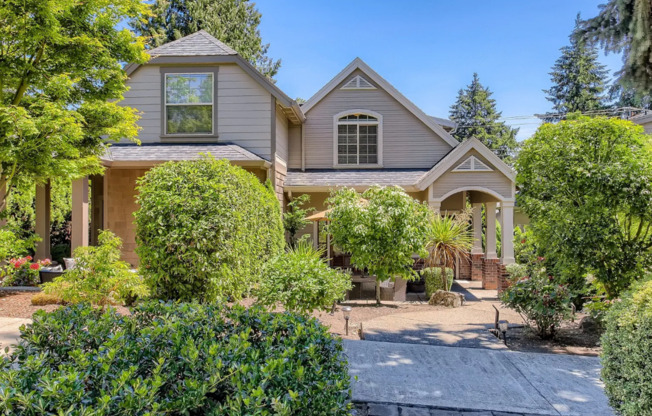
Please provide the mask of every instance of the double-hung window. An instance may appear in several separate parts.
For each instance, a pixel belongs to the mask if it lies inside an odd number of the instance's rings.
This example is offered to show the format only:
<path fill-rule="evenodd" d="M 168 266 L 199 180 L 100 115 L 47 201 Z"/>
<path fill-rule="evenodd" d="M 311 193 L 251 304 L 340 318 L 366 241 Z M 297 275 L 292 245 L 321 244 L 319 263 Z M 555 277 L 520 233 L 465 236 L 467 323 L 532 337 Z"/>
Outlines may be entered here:
<path fill-rule="evenodd" d="M 337 165 L 379 165 L 379 146 L 380 122 L 379 117 L 366 114 L 348 114 L 337 119 Z"/>
<path fill-rule="evenodd" d="M 212 135 L 214 131 L 214 73 L 165 73 L 165 98 L 164 102 L 165 134 L 170 135 Z"/>

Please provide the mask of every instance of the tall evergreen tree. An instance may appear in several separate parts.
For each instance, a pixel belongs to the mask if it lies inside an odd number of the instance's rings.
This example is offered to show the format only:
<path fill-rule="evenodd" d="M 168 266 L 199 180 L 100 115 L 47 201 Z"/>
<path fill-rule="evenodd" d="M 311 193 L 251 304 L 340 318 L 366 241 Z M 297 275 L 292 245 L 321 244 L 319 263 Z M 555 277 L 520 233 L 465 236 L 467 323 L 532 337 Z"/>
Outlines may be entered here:
<path fill-rule="evenodd" d="M 570 36 L 571 44 L 561 48 L 561 56 L 555 63 L 550 74 L 553 85 L 550 89 L 543 91 L 548 95 L 546 99 L 553 104 L 553 113 L 583 112 L 599 110 L 605 107 L 606 101 L 605 92 L 607 81 L 607 71 L 604 65 L 599 64 L 597 50 L 580 37 Z M 576 21 L 576 31 L 581 22 L 578 14 Z M 556 116 L 550 115 L 549 119 L 555 120 Z"/>
<path fill-rule="evenodd" d="M 600 44 L 605 52 L 623 53 L 623 68 L 617 73 L 619 83 L 627 88 L 634 88 L 642 95 L 652 95 L 652 0 L 609 0 L 604 4 L 599 6 L 600 10 L 598 16 L 582 22 L 576 33 L 576 37 L 585 39 L 592 43 Z"/>
<path fill-rule="evenodd" d="M 263 44 L 258 27 L 262 16 L 253 3 L 248 0 L 154 0 L 152 7 L 152 15 L 146 20 L 135 20 L 131 22 L 131 26 L 139 35 L 148 37 L 150 47 L 157 47 L 167 42 L 175 40 L 203 29 L 238 52 L 241 56 L 249 61 L 263 74 L 271 78 L 278 72 L 281 61 L 271 59 L 266 55 L 270 44 Z"/>
<path fill-rule="evenodd" d="M 474 137 L 480 140 L 506 162 L 511 164 L 518 147 L 516 136 L 518 129 L 511 128 L 499 120 L 502 113 L 497 111 L 495 99 L 491 98 L 492 92 L 481 84 L 477 73 L 474 73 L 472 83 L 459 91 L 455 104 L 450 107 L 450 118 L 458 124 L 453 134 L 454 137 L 461 141 Z"/>

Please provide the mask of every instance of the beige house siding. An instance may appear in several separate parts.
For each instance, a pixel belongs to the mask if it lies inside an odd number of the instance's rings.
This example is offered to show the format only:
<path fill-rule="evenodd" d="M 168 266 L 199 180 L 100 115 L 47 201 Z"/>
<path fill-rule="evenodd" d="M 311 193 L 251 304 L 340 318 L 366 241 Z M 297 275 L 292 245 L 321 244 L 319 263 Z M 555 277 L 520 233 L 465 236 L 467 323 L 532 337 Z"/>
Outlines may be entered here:
<path fill-rule="evenodd" d="M 301 160 L 302 156 L 301 151 L 301 125 L 290 125 L 288 135 L 288 144 L 289 148 L 288 155 L 288 168 L 295 169 L 301 169 Z"/>
<path fill-rule="evenodd" d="M 266 159 L 271 161 L 272 95 L 237 65 L 219 65 L 219 70 L 217 74 L 218 94 L 215 98 L 216 105 L 218 142 L 225 143 L 234 143 Z M 140 112 L 141 118 L 138 123 L 141 128 L 138 138 L 144 143 L 161 142 L 161 82 L 160 65 L 143 65 L 131 75 L 127 83 L 130 89 L 124 94 L 125 98 L 120 104 L 135 108 Z M 179 137 L 178 141 L 197 141 L 191 137 Z M 208 69 L 216 66 L 207 66 Z"/>
<path fill-rule="evenodd" d="M 277 107 L 276 112 L 275 134 L 276 138 L 276 154 L 283 162 L 287 164 L 289 156 L 289 123 L 286 117 L 283 113 L 281 109 Z"/>
<path fill-rule="evenodd" d="M 357 75 L 365 76 L 361 71 L 357 70 L 306 113 L 305 134 L 305 154 L 306 168 L 333 168 L 334 124 L 334 116 L 342 111 L 361 109 L 370 110 L 381 114 L 383 118 L 383 168 L 430 168 L 452 149 L 452 147 L 385 91 L 376 86 L 375 90 L 341 90 L 341 86 Z"/>
<path fill-rule="evenodd" d="M 458 160 L 460 161 L 454 164 L 452 168 L 435 180 L 431 186 L 431 199 L 440 199 L 450 192 L 459 189 L 460 191 L 468 189 L 486 188 L 500 195 L 501 197 L 510 199 L 514 197 L 512 183 L 510 179 L 492 165 L 475 150 L 471 150 Z M 466 160 L 466 159 L 472 155 L 494 169 L 493 171 L 486 172 L 452 172 L 458 165 Z"/>

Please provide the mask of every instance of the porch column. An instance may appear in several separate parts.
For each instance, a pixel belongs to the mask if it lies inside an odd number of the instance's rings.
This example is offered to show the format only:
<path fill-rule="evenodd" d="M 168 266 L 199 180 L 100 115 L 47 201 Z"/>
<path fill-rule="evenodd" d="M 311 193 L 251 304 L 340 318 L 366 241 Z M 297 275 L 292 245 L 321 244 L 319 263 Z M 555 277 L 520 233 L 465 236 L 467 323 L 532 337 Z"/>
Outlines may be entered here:
<path fill-rule="evenodd" d="M 72 212 L 71 253 L 78 247 L 89 245 L 89 188 L 88 177 L 72 181 Z"/>
<path fill-rule="evenodd" d="M 440 213 L 441 205 L 441 201 L 429 201 L 428 203 L 430 208 L 436 213 Z"/>
<path fill-rule="evenodd" d="M 502 233 L 501 240 L 501 262 L 504 264 L 510 264 L 515 262 L 513 242 L 514 236 L 514 225 L 513 227 L 514 214 L 513 210 L 514 206 L 514 202 L 501 202 Z"/>
<path fill-rule="evenodd" d="M 315 250 L 319 250 L 319 221 L 314 221 L 313 224 L 313 245 Z"/>
<path fill-rule="evenodd" d="M 486 246 L 485 259 L 497 259 L 496 246 L 496 209 L 497 205 L 496 202 L 485 202 L 486 214 L 486 223 L 487 221 L 486 230 Z"/>
<path fill-rule="evenodd" d="M 43 240 L 37 243 L 35 257 L 39 260 L 51 257 L 50 246 L 50 232 L 51 210 L 51 189 L 49 181 L 44 185 L 36 185 L 35 212 L 35 230 L 41 239 Z"/>
<path fill-rule="evenodd" d="M 473 237 L 473 246 L 471 252 L 472 255 L 483 254 L 482 245 L 482 203 L 472 203 L 472 215 Z"/>

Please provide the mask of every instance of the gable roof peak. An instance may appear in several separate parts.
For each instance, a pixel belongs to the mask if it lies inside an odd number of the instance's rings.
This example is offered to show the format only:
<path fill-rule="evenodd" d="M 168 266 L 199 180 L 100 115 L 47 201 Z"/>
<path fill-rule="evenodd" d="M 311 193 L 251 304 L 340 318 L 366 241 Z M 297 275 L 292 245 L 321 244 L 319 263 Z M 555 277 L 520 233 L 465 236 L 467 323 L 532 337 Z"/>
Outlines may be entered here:
<path fill-rule="evenodd" d="M 202 29 L 198 31 L 173 41 L 164 44 L 148 51 L 151 56 L 220 56 L 237 55 L 237 52 Z"/>

